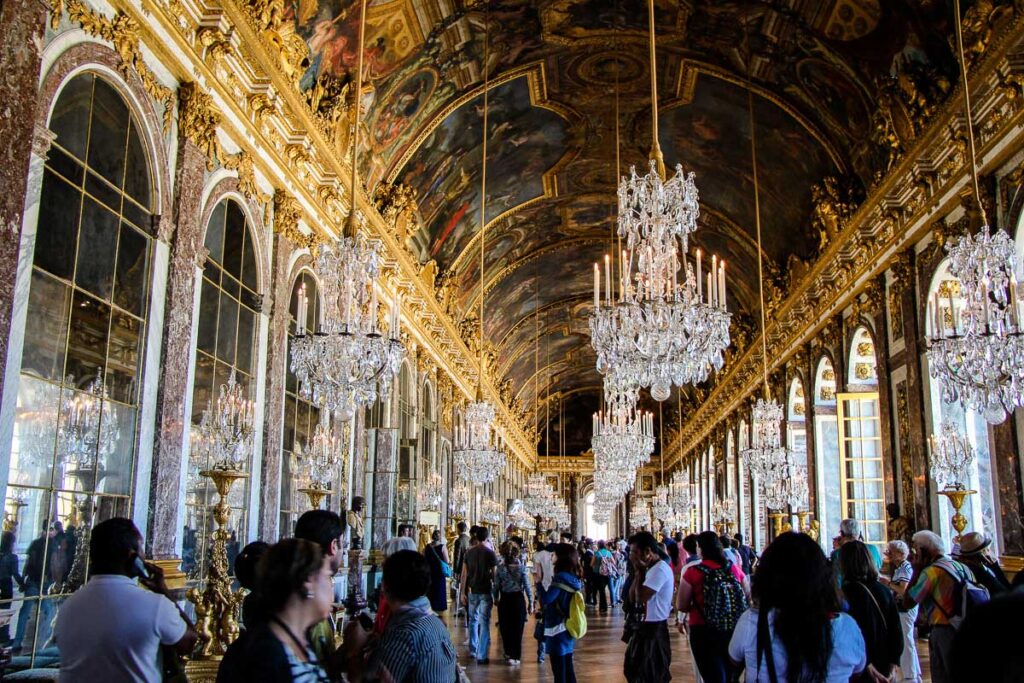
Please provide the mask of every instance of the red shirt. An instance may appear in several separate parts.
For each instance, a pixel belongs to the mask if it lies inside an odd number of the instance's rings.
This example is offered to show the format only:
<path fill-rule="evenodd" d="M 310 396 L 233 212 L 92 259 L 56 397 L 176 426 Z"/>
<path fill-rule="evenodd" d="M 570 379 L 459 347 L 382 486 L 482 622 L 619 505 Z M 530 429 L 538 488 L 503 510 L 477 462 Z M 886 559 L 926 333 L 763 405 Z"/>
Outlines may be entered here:
<path fill-rule="evenodd" d="M 683 572 L 682 579 L 691 586 L 692 590 L 691 606 L 688 618 L 689 624 L 693 626 L 704 625 L 703 609 L 704 605 L 704 573 L 695 565 L 689 567 Z M 746 575 L 736 563 L 731 563 L 731 569 L 738 582 L 742 585 Z M 700 562 L 709 569 L 720 569 L 721 565 L 709 560 Z"/>

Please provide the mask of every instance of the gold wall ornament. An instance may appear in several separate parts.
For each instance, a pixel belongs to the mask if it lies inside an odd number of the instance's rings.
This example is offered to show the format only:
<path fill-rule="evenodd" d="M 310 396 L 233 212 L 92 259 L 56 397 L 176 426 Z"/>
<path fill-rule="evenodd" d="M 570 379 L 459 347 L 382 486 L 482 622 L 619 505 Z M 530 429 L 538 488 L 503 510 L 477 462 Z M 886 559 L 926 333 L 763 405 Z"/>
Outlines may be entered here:
<path fill-rule="evenodd" d="M 909 419 L 909 401 L 907 381 L 900 381 L 896 386 L 896 394 L 897 422 L 900 469 L 900 483 L 902 498 L 902 506 L 905 515 L 913 515 L 916 507 L 915 503 L 914 482 L 914 469 L 912 461 Z"/>
<path fill-rule="evenodd" d="M 212 170 L 222 154 L 216 131 L 221 122 L 221 114 L 217 112 L 210 95 L 202 91 L 194 81 L 181 83 L 178 90 L 178 121 L 180 133 L 199 148 L 207 157 L 207 169 Z"/>
<path fill-rule="evenodd" d="M 233 591 L 227 556 L 227 544 L 232 533 L 226 528 L 230 519 L 231 509 L 227 501 L 227 497 L 235 481 L 249 477 L 245 472 L 215 468 L 201 471 L 200 475 L 211 480 L 218 494 L 218 501 L 213 511 L 217 527 L 212 533 L 211 559 L 205 587 L 201 591 L 197 586 L 188 590 L 187 599 L 195 605 L 197 635 L 199 639 L 192 659 L 197 661 L 221 659 L 229 645 L 237 638 L 239 631 L 237 612 L 246 591 L 242 590 Z"/>
<path fill-rule="evenodd" d="M 812 185 L 811 191 L 814 207 L 811 222 L 812 229 L 816 233 L 818 253 L 822 253 L 830 242 L 842 232 L 849 218 L 856 209 L 856 204 L 852 200 L 848 185 L 843 186 L 839 178 L 835 176 L 827 176 L 818 184 Z"/>
<path fill-rule="evenodd" d="M 873 363 L 859 362 L 855 364 L 855 375 L 858 380 L 865 380 L 876 379 L 875 365 Z"/>
<path fill-rule="evenodd" d="M 391 230 L 397 242 L 403 247 L 407 247 L 407 241 L 421 229 L 417 219 L 416 189 L 400 183 L 379 183 L 374 191 L 373 199 L 378 211 Z"/>
<path fill-rule="evenodd" d="M 254 164 L 251 155 L 244 151 L 231 155 L 226 155 L 222 160 L 222 164 L 226 169 L 236 171 L 238 178 L 238 189 L 248 198 L 260 204 L 266 203 L 271 197 L 263 193 L 260 189 L 256 178 Z"/>
<path fill-rule="evenodd" d="M 346 102 L 349 86 L 338 77 L 325 71 L 318 76 L 312 87 L 305 91 L 305 97 L 310 109 L 324 127 L 325 131 L 333 141 L 336 136 L 336 128 L 338 124 L 345 116 L 348 109 Z"/>
<path fill-rule="evenodd" d="M 221 61 L 231 53 L 230 32 L 226 35 L 216 27 L 206 26 L 199 28 L 196 32 L 196 41 L 205 53 L 204 57 L 209 60 L 215 63 Z"/>
<path fill-rule="evenodd" d="M 1013 14 L 1013 8 L 1002 4 L 998 5 L 992 0 L 976 0 L 964 13 L 962 21 L 963 43 L 968 68 L 972 67 L 976 60 L 984 55 L 988 48 L 994 32 Z"/>
<path fill-rule="evenodd" d="M 51 0 L 51 28 L 57 32 L 65 8 L 70 22 L 80 25 L 86 33 L 111 43 L 120 60 L 119 69 L 124 77 L 128 80 L 133 69 L 138 76 L 146 92 L 163 105 L 163 130 L 165 134 L 170 131 L 174 108 L 174 91 L 160 83 L 142 57 L 139 25 L 130 17 L 119 10 L 111 19 L 89 8 L 80 0 Z"/>
<path fill-rule="evenodd" d="M 274 232 L 281 235 L 287 239 L 297 248 L 306 248 L 315 254 L 324 239 L 317 233 L 306 234 L 299 229 L 299 221 L 301 217 L 301 209 L 297 200 L 280 190 L 276 190 L 273 196 L 274 216 Z"/>

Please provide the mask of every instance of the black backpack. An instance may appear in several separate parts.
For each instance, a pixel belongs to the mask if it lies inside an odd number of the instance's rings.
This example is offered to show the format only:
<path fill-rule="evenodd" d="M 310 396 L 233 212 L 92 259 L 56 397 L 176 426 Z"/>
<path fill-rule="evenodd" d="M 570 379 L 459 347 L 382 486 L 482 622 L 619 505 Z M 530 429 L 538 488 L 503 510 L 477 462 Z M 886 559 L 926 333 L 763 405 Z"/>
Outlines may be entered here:
<path fill-rule="evenodd" d="M 749 605 L 743 588 L 732 571 L 730 562 L 726 562 L 723 566 L 713 569 L 702 563 L 694 565 L 703 575 L 703 614 L 706 625 L 718 631 L 729 633 L 733 631 L 740 617 Z"/>

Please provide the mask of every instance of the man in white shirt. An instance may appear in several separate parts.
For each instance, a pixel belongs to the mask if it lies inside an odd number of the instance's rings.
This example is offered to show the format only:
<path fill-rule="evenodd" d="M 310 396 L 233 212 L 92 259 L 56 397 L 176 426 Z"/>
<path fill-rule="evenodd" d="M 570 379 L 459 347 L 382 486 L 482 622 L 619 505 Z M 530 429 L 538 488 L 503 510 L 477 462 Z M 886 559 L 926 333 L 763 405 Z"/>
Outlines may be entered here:
<path fill-rule="evenodd" d="M 160 568 L 144 561 L 141 533 L 129 519 L 113 518 L 96 525 L 90 534 L 90 581 L 68 598 L 61 607 L 52 636 L 59 650 L 61 666 L 59 680 L 63 683 L 102 681 L 129 681 L 137 683 L 159 683 L 162 679 L 161 664 L 163 656 L 187 655 L 196 645 L 196 635 L 189 621 L 171 599 Z M 169 646 L 173 652 L 162 653 L 162 646 Z M 134 582 L 137 577 L 144 588 Z"/>
<path fill-rule="evenodd" d="M 667 621 L 671 612 L 674 587 L 673 573 L 654 536 L 647 532 L 640 532 L 629 539 L 630 561 L 634 567 L 635 577 L 630 589 L 630 599 L 634 604 L 646 606 L 644 622 L 633 633 L 627 647 L 624 665 L 624 674 L 629 683 L 668 683 L 670 679 L 671 651 Z"/>

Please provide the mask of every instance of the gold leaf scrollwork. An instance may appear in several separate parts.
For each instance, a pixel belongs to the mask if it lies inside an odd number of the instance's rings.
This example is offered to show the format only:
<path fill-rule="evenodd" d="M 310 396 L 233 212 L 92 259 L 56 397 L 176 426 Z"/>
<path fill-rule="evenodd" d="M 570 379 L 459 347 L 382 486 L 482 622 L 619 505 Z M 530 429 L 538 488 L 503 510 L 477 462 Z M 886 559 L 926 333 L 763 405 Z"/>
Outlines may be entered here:
<path fill-rule="evenodd" d="M 238 189 L 247 197 L 261 204 L 269 201 L 270 197 L 261 191 L 256 180 L 255 171 L 252 156 L 243 151 L 236 154 L 224 156 L 222 163 L 226 169 L 236 171 L 238 178 Z"/>
<path fill-rule="evenodd" d="M 129 78 L 132 70 L 138 75 L 146 92 L 156 100 L 163 104 L 163 129 L 165 133 L 169 132 L 173 118 L 174 98 L 173 90 L 161 84 L 142 58 L 139 26 L 132 18 L 119 11 L 111 19 L 89 8 L 80 0 L 51 0 L 51 27 L 56 31 L 66 8 L 69 21 L 80 25 L 87 34 L 110 42 L 120 59 L 119 69 L 125 78 Z"/>
<path fill-rule="evenodd" d="M 386 223 L 390 227 L 397 242 L 404 247 L 411 236 L 419 230 L 416 215 L 417 209 L 416 190 L 401 183 L 388 184 L 382 183 L 377 186 L 374 192 L 373 200 Z"/>
<path fill-rule="evenodd" d="M 187 82 L 180 85 L 178 92 L 179 126 L 180 132 L 207 156 L 207 166 L 211 171 L 222 154 L 216 131 L 221 122 L 221 115 L 216 111 L 211 97 L 200 89 L 195 82 Z"/>
<path fill-rule="evenodd" d="M 297 201 L 292 197 L 279 190 L 274 193 L 273 199 L 274 211 L 274 232 L 283 236 L 298 248 L 308 248 L 313 254 L 317 253 L 322 240 L 316 233 L 306 235 L 299 228 L 299 221 L 301 217 L 301 209 Z"/>

